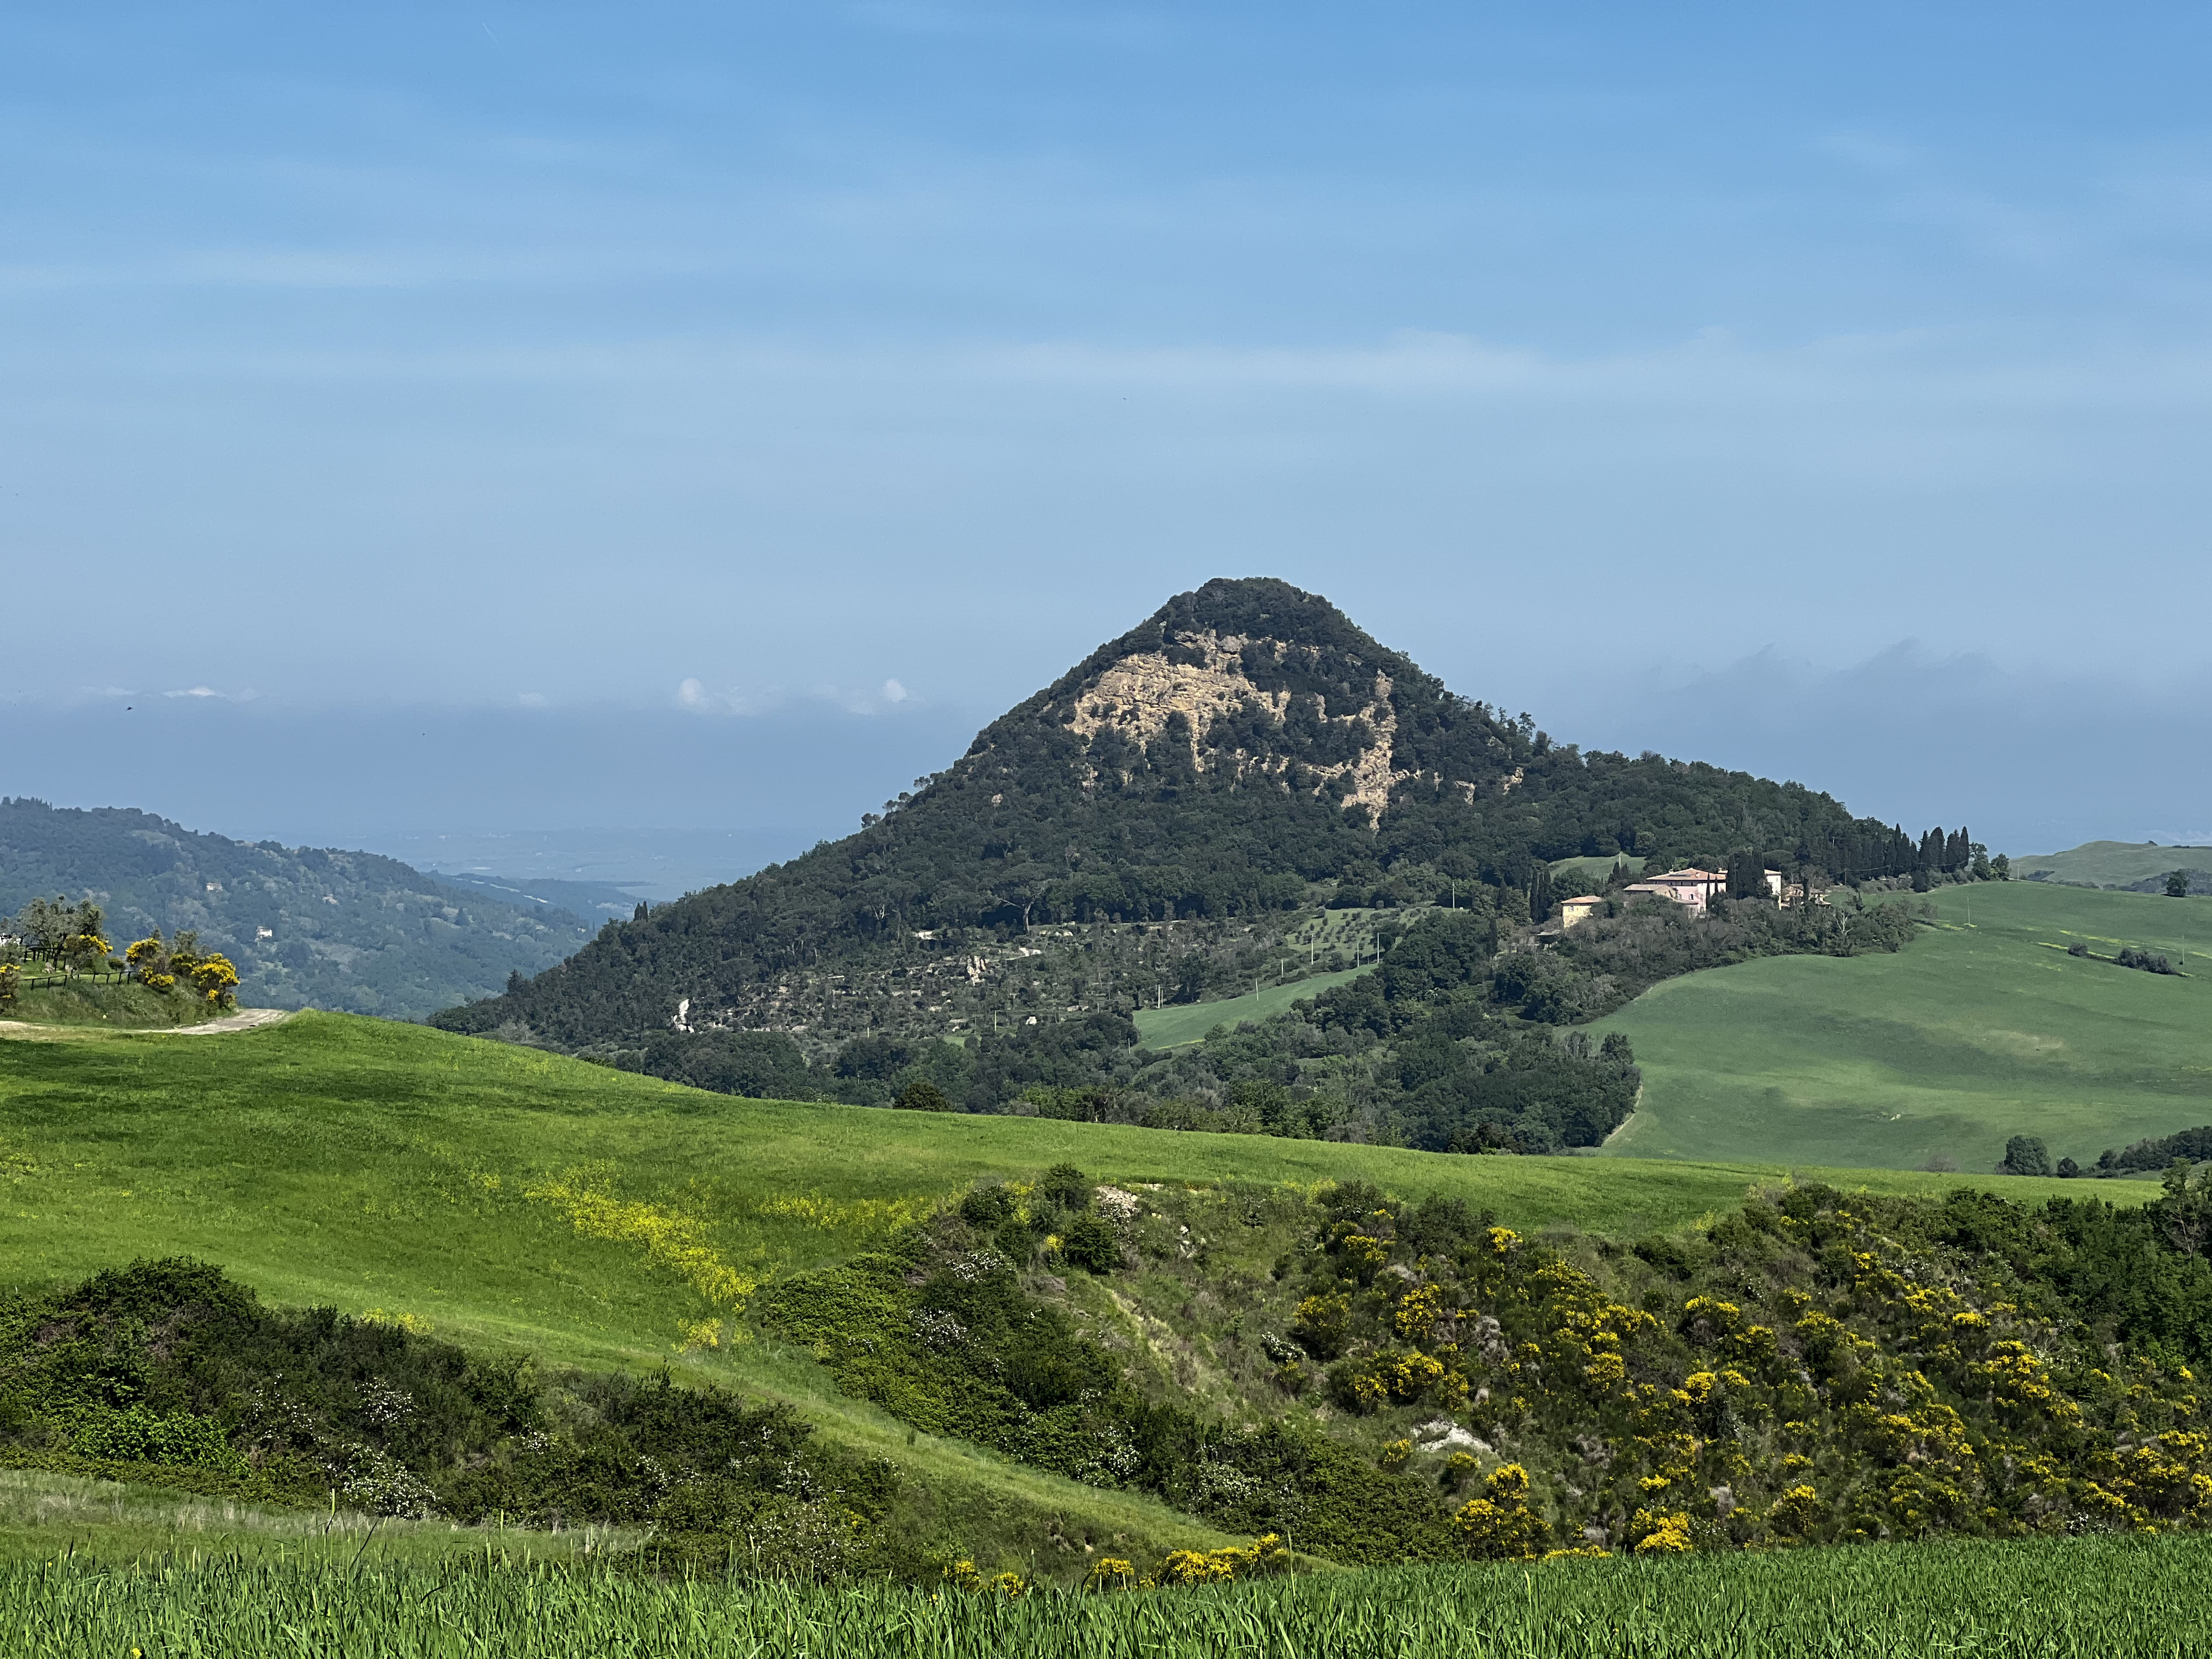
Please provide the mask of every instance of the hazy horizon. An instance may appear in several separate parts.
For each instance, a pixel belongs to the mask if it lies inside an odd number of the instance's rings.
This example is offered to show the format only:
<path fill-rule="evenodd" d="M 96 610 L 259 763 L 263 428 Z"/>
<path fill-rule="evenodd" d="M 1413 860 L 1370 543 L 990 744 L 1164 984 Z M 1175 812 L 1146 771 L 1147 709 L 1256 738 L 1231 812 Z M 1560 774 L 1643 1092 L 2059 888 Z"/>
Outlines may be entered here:
<path fill-rule="evenodd" d="M 805 695 L 752 708 L 301 708 L 280 701 L 160 698 L 45 708 L 17 726 L 3 791 L 73 806 L 129 805 L 239 839 L 360 847 L 402 857 L 438 839 L 611 830 L 736 834 L 750 839 L 725 879 L 855 830 L 860 815 L 954 759 L 1003 708 L 951 708 L 913 697 L 873 705 Z M 2158 696 L 2112 678 L 2009 675 L 1984 659 L 1937 657 L 1908 644 L 1838 672 L 1764 651 L 1715 670 L 1652 668 L 1525 688 L 1455 684 L 1460 692 L 1533 714 L 1558 742 L 1636 753 L 1646 749 L 1805 783 L 1910 830 L 1964 823 L 1992 848 L 2018 854 L 2055 851 L 2093 839 L 2212 843 L 2212 779 L 2182 762 L 2203 695 L 2192 685 Z M 1073 632 L 1060 666 L 1071 665 L 1098 642 Z M 659 882 L 645 896 L 662 898 L 701 882 Z M 677 861 L 695 876 L 709 865 L 687 854 Z"/>

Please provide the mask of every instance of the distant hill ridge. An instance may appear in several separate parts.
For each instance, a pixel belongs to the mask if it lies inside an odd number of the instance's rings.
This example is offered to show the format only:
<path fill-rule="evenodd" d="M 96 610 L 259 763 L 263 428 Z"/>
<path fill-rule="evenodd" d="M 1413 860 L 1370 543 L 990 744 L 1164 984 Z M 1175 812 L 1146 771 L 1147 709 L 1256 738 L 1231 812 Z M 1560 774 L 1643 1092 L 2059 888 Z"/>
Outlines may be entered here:
<path fill-rule="evenodd" d="M 1467 888 L 1523 889 L 1554 859 L 1626 854 L 1656 868 L 1749 847 L 1795 854 L 1845 880 L 1911 870 L 1915 842 L 1812 789 L 1649 753 L 1635 758 L 1558 745 L 1532 721 L 1460 696 L 1316 595 L 1263 578 L 1215 580 L 1177 598 L 987 727 L 960 759 L 866 819 L 859 833 L 753 876 L 608 927 L 571 960 L 504 994 L 438 1016 L 453 1030 L 518 1033 L 570 1048 L 614 1042 L 746 1007 L 745 1024 L 775 1028 L 775 1004 L 803 979 L 948 956 L 986 936 L 1000 942 L 1044 923 L 1146 922 L 1273 915 L 1317 902 L 1425 903 Z M 888 1012 L 905 991 L 877 992 Z"/>
<path fill-rule="evenodd" d="M 313 1006 L 412 1020 L 553 964 L 588 937 L 587 927 L 569 913 L 532 903 L 529 908 L 443 884 L 398 861 L 374 854 L 241 842 L 131 808 L 63 809 L 28 798 L 0 799 L 0 921 L 36 896 L 94 897 L 103 907 L 116 948 L 153 930 L 197 929 L 203 947 L 228 955 L 241 973 L 240 999 L 252 1006 Z"/>
<path fill-rule="evenodd" d="M 2027 880 L 2144 892 L 2163 892 L 2167 875 L 2179 870 L 2187 876 L 2191 894 L 2212 892 L 2212 847 L 2097 841 L 2051 854 L 2030 854 L 2013 860 L 2014 875 Z"/>

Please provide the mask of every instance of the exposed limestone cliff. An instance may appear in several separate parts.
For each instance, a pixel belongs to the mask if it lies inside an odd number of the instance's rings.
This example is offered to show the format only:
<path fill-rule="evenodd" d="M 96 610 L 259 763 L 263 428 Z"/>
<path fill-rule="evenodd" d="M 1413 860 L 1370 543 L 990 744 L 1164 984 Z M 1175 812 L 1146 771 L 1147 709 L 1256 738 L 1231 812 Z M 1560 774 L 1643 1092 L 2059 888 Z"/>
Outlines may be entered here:
<path fill-rule="evenodd" d="M 1293 693 L 1285 689 L 1264 690 L 1246 673 L 1246 654 L 1255 641 L 1202 629 L 1170 635 L 1168 650 L 1134 653 L 1109 665 L 1074 696 L 1071 729 L 1087 742 L 1103 729 L 1114 728 L 1137 748 L 1146 749 L 1169 729 L 1174 715 L 1182 715 L 1193 768 L 1199 772 L 1225 764 L 1238 775 L 1267 775 L 1286 782 L 1294 763 L 1286 755 L 1258 753 L 1220 742 L 1218 733 L 1232 716 L 1261 709 L 1279 730 L 1285 725 Z M 1319 796 L 1340 776 L 1349 781 L 1343 804 L 1365 809 L 1376 822 L 1388 805 L 1391 789 L 1415 774 L 1392 765 L 1397 721 L 1389 676 L 1374 673 L 1370 702 L 1351 714 L 1318 717 L 1358 739 L 1352 759 L 1304 768 L 1307 792 Z M 1291 651 L 1318 659 L 1318 650 L 1261 640 L 1256 643 L 1279 663 Z"/>

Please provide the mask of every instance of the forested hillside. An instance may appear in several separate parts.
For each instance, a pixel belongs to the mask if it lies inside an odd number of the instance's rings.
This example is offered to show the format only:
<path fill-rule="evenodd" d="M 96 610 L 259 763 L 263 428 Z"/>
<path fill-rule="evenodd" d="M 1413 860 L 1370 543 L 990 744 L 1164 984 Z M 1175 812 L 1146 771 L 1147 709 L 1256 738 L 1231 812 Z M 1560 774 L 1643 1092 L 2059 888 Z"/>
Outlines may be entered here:
<path fill-rule="evenodd" d="M 716 1088 L 780 1091 L 869 1083 L 921 1063 L 973 1109 L 1000 1109 L 1033 1086 L 1161 1090 L 1173 1080 L 1138 1057 L 1129 1013 L 1170 1000 L 1190 1003 L 1373 960 L 1425 914 L 1454 915 L 1478 941 L 1450 994 L 1540 1020 L 1588 1019 L 1665 974 L 1778 950 L 1895 948 L 1895 929 L 1780 921 L 1749 903 L 1729 928 L 1680 939 L 1670 924 L 1620 922 L 1606 951 L 1559 954 L 1534 937 L 1553 913 L 1552 861 L 1626 854 L 1650 872 L 1733 858 L 1759 890 L 1766 861 L 1820 883 L 1963 871 L 1975 852 L 1964 830 L 1912 838 L 1801 786 L 1651 755 L 1583 753 L 1517 716 L 1457 696 L 1314 596 L 1271 580 L 1218 580 L 1176 599 L 987 728 L 949 769 L 917 782 L 846 840 L 604 930 L 569 962 L 500 996 L 438 1017 L 444 1027 L 589 1052 Z M 1405 1070 L 1395 1051 L 1333 1068 L 1332 1125 L 1377 1127 Z M 1258 1079 L 1309 1088 L 1311 1060 L 1351 1060 L 1345 1037 L 1294 1038 Z M 1217 1109 L 1237 1079 L 1214 1074 L 1185 1080 Z M 1435 1144 L 1474 1133 L 1464 1111 Z M 1517 980 L 1497 995 L 1497 967 L 1518 962 Z M 1348 912 L 1367 918 L 1356 933 L 1328 923 Z M 949 1036 L 965 1058 L 933 1052 Z"/>
<path fill-rule="evenodd" d="M 58 809 L 37 799 L 0 798 L 0 915 L 11 915 L 35 897 L 96 900 L 118 938 L 196 930 L 203 950 L 222 951 L 240 970 L 242 1000 L 254 1006 L 317 1007 L 417 1019 L 460 998 L 484 994 L 518 973 L 535 973 L 558 961 L 589 936 L 585 925 L 568 913 L 536 905 L 528 912 L 489 896 L 449 888 L 398 861 L 370 854 L 244 842 L 192 830 L 140 811 Z"/>
<path fill-rule="evenodd" d="M 1362 632 L 1325 601 L 1275 580 L 1218 580 L 1178 599 L 993 724 L 948 770 L 924 780 L 846 840 L 606 930 L 569 963 L 443 1023 L 486 1031 L 511 1018 L 556 1042 L 575 1044 L 667 1026 L 685 998 L 697 1018 L 778 975 L 856 961 L 923 963 L 1048 922 L 1228 917 L 1291 910 L 1316 893 L 1403 903 L 1440 899 L 1457 887 L 1525 890 L 1549 860 L 1627 852 L 1655 868 L 1748 845 L 1796 854 L 1842 879 L 1910 872 L 1919 853 L 1914 841 L 1812 790 L 1693 763 L 1581 750 L 1482 702 L 1466 700 Z"/>

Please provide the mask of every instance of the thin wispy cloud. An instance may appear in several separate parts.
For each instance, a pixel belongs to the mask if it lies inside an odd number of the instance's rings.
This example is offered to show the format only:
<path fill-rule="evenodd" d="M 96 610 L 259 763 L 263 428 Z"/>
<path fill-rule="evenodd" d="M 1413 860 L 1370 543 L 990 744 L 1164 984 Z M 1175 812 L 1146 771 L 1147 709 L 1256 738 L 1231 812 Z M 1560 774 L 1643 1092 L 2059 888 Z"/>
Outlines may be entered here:
<path fill-rule="evenodd" d="M 877 715 L 913 702 L 913 695 L 900 680 L 890 677 L 872 687 L 848 687 L 820 684 L 800 694 L 790 694 L 778 689 L 745 692 L 711 690 L 697 677 L 686 677 L 677 687 L 672 701 L 675 708 L 691 714 L 757 717 L 807 704 L 830 707 L 855 715 Z"/>

